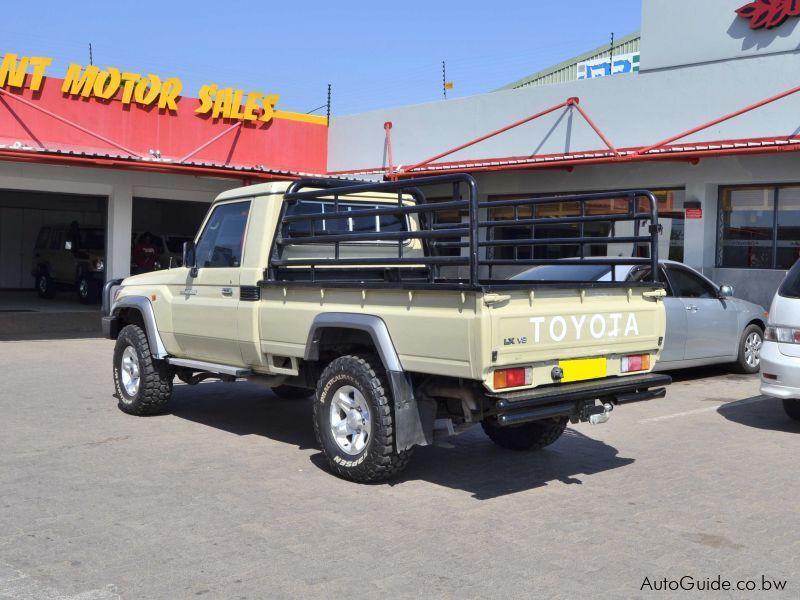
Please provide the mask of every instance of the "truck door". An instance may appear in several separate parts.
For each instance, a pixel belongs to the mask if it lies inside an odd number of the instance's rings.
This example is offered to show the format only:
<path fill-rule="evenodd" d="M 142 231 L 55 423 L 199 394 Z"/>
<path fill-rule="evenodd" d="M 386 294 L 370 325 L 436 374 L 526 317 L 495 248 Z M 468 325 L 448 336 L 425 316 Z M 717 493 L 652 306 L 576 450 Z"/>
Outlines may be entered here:
<path fill-rule="evenodd" d="M 237 321 L 237 310 L 239 303 L 242 253 L 250 208 L 250 200 L 221 203 L 215 206 L 207 218 L 196 245 L 197 265 L 197 277 L 191 277 L 187 268 L 185 285 L 173 290 L 172 319 L 175 339 L 185 356 L 223 364 L 242 365 L 242 356 L 238 340 Z"/>

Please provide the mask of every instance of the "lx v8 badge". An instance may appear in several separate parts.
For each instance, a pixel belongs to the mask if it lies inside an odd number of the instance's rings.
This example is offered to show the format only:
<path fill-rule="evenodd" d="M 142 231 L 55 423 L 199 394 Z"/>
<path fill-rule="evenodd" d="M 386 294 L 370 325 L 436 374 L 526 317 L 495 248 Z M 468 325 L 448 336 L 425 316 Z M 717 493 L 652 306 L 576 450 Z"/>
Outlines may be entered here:
<path fill-rule="evenodd" d="M 529 338 L 522 336 L 524 337 L 516 337 L 504 338 L 504 346 L 515 345 L 520 345 L 527 344 Z"/>

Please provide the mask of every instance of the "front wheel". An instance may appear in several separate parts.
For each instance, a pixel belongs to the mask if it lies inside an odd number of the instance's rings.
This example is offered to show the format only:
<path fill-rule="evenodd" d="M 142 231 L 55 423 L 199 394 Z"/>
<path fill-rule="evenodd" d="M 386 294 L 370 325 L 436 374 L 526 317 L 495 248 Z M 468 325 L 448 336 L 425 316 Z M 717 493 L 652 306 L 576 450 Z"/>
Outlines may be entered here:
<path fill-rule="evenodd" d="M 173 384 L 173 375 L 168 365 L 162 361 L 157 361 L 153 359 L 147 338 L 142 328 L 136 325 L 126 325 L 119 334 L 115 346 L 113 361 L 113 376 L 120 410 L 138 416 L 154 414 L 162 411 L 170 400 Z"/>
<path fill-rule="evenodd" d="M 800 400 L 796 399 L 783 399 L 783 406 L 786 413 L 789 417 L 795 420 L 800 421 Z"/>
<path fill-rule="evenodd" d="M 497 445 L 503 448 L 520 451 L 530 451 L 539 450 L 555 442 L 563 433 L 566 428 L 567 418 L 556 418 L 542 421 L 538 421 L 510 427 L 502 427 L 492 420 L 485 420 L 481 422 L 482 427 L 487 436 Z"/>
<path fill-rule="evenodd" d="M 743 373 L 751 374 L 759 371 L 760 363 L 760 352 L 763 342 L 763 330 L 757 325 L 751 324 L 743 332 L 738 353 L 737 364 L 738 370 Z"/>
<path fill-rule="evenodd" d="M 318 382 L 313 412 L 315 434 L 332 471 L 340 477 L 362 483 L 377 482 L 394 476 L 406 466 L 410 457 L 411 451 L 396 452 L 394 446 L 394 433 L 393 414 L 386 375 L 379 359 L 373 356 L 348 355 L 337 358 L 326 367 Z"/>

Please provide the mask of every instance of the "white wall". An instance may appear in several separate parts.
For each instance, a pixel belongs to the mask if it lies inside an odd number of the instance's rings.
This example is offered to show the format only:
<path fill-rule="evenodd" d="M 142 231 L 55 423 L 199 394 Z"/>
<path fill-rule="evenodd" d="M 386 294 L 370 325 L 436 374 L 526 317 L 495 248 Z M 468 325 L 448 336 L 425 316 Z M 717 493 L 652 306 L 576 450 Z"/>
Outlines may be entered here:
<path fill-rule="evenodd" d="M 738 16 L 734 10 L 747 4 L 749 0 L 644 0 L 642 4 L 641 47 L 641 71 L 663 69 L 684 65 L 768 55 L 776 53 L 796 51 L 800 44 L 800 20 L 796 17 L 790 18 L 777 28 L 752 30 L 749 21 Z"/>

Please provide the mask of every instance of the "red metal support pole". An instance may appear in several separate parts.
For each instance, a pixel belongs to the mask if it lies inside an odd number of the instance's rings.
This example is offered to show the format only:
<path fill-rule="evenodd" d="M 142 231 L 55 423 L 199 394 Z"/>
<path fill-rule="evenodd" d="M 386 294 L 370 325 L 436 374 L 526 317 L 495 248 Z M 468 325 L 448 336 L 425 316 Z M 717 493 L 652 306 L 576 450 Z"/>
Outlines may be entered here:
<path fill-rule="evenodd" d="M 500 134 L 565 107 L 572 106 L 577 99 L 571 98 L 566 101 L 504 127 L 439 154 L 418 163 L 410 167 L 397 171 L 400 172 L 410 172 L 429 164 L 444 157 L 486 140 Z"/>
<path fill-rule="evenodd" d="M 393 162 L 392 149 L 391 130 L 393 125 L 391 121 L 384 122 L 385 138 L 385 142 L 387 151 L 388 165 L 388 171 L 387 175 L 390 180 L 396 179 L 396 175 L 394 173 L 394 167 Z"/>
<path fill-rule="evenodd" d="M 90 130 L 70 120 L 60 116 L 25 99 L 10 93 L 0 87 L 0 93 L 6 96 L 24 104 L 51 117 L 110 145 L 125 152 L 130 155 L 137 158 L 143 158 L 141 155 L 112 140 Z"/>
<path fill-rule="evenodd" d="M 642 155 L 669 144 L 673 142 L 723 122 L 776 101 L 800 91 L 800 86 L 798 86 L 733 112 L 698 126 L 649 146 L 636 151 L 635 155 Z"/>
<path fill-rule="evenodd" d="M 616 156 L 620 155 L 616 148 L 613 145 L 596 125 L 593 121 L 582 109 L 579 104 L 578 98 L 574 98 L 572 105 L 582 116 L 585 120 L 606 145 Z"/>
<path fill-rule="evenodd" d="M 184 162 L 230 132 L 242 126 L 242 122 L 240 121 L 226 129 L 189 153 L 177 161 L 180 163 Z"/>

